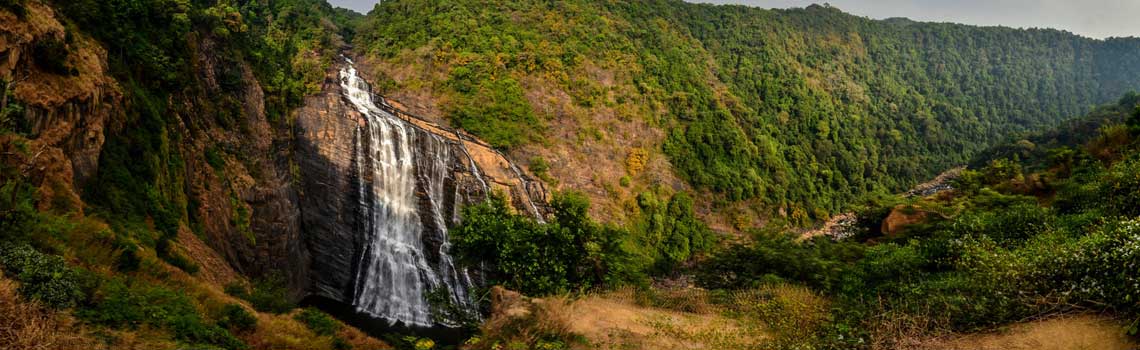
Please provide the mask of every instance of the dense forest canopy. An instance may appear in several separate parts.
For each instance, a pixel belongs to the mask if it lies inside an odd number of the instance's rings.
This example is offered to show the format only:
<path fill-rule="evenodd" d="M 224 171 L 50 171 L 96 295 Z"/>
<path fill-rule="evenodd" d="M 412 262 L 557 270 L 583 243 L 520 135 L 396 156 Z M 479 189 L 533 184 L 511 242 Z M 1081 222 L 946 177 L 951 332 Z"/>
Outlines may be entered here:
<path fill-rule="evenodd" d="M 431 52 L 431 67 L 417 66 L 424 72 L 439 70 L 445 74 L 424 73 L 415 84 L 426 84 L 443 96 L 450 121 L 506 148 L 540 140 L 551 116 L 538 114 L 520 81 L 538 78 L 567 92 L 579 106 L 605 105 L 619 109 L 629 118 L 644 118 L 667 131 L 662 147 L 680 175 L 692 185 L 718 193 L 728 200 L 760 199 L 770 208 L 784 208 L 798 221 L 838 211 L 847 201 L 869 192 L 897 191 L 952 166 L 966 163 L 973 154 L 1010 134 L 1034 130 L 1074 116 L 1140 85 L 1140 39 L 1094 40 L 1055 30 L 1027 30 L 894 20 L 879 21 L 847 14 L 833 7 L 814 5 L 805 9 L 769 10 L 740 6 L 718 6 L 671 1 L 534 1 L 506 2 L 471 0 L 444 2 L 403 0 L 383 2 L 369 14 L 356 41 L 361 51 L 395 64 L 412 64 L 417 53 Z M 606 86 L 593 79 L 597 70 L 610 71 L 620 84 Z"/>

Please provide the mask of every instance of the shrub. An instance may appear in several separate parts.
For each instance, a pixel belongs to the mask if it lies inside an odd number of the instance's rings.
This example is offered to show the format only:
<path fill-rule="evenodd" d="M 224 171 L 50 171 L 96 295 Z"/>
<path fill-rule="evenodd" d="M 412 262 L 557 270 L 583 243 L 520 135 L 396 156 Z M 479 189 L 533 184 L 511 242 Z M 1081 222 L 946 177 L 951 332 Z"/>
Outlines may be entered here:
<path fill-rule="evenodd" d="M 257 318 L 240 305 L 231 303 L 223 307 L 217 320 L 219 326 L 234 332 L 248 332 L 254 330 L 257 325 Z"/>
<path fill-rule="evenodd" d="M 476 350 L 523 349 L 541 349 L 558 350 L 582 347 L 588 343 L 582 335 L 575 333 L 571 330 L 570 309 L 570 302 L 563 298 L 554 297 L 535 304 L 530 313 L 516 317 L 499 317 L 491 319 L 483 326 L 481 335 L 470 339 L 465 343 L 465 348 Z M 409 343 L 414 346 L 409 349 L 415 349 L 414 345 L 419 344 L 422 340 L 412 337 Z"/>
<path fill-rule="evenodd" d="M 469 307 L 462 303 L 458 303 L 453 297 L 450 289 L 445 285 L 443 285 L 432 289 L 425 295 L 433 311 L 432 314 L 433 321 L 463 328 L 473 331 L 477 329 L 482 320 L 478 308 Z"/>
<path fill-rule="evenodd" d="M 1032 203 L 1019 203 L 1001 210 L 984 210 L 972 211 L 960 216 L 951 224 L 952 230 L 961 234 L 970 234 L 983 235 L 991 238 L 1002 245 L 1012 245 L 1039 234 L 1052 230 L 1054 226 L 1055 215 L 1050 209 L 1044 208 Z"/>
<path fill-rule="evenodd" d="M 224 170 L 225 165 L 225 161 L 222 157 L 217 147 L 210 147 L 206 149 L 205 155 L 207 163 L 217 172 Z"/>
<path fill-rule="evenodd" d="M 707 288 L 740 289 L 758 287 L 767 283 L 794 281 L 825 291 L 831 291 L 839 287 L 849 271 L 848 265 L 862 257 L 864 248 L 860 244 L 845 242 L 833 242 L 826 238 L 818 238 L 805 242 L 797 242 L 792 235 L 778 234 L 774 235 L 758 235 L 751 245 L 737 245 L 724 249 L 703 263 L 696 274 L 697 283 Z"/>
<path fill-rule="evenodd" d="M 314 308 L 306 308 L 294 316 L 294 319 L 300 322 L 319 336 L 330 336 L 334 335 L 341 329 L 341 325 L 335 320 L 326 314 Z"/>
<path fill-rule="evenodd" d="M 288 312 L 297 306 L 290 299 L 285 285 L 283 279 L 278 276 L 270 276 L 261 279 L 255 280 L 252 287 L 248 289 L 239 283 L 231 283 L 225 287 L 225 292 L 230 295 L 243 299 L 251 303 L 255 310 L 262 312 L 267 312 L 279 314 Z"/>
<path fill-rule="evenodd" d="M 17 245 L 3 242 L 0 246 L 0 263 L 7 275 L 21 282 L 19 290 L 25 297 L 39 301 L 50 307 L 59 309 L 75 307 L 87 298 L 86 288 L 92 284 L 77 271 L 69 268 L 61 257 L 43 254 L 27 245 Z"/>
<path fill-rule="evenodd" d="M 1034 279 L 1048 282 L 1048 289 L 1042 292 L 1062 293 L 1070 297 L 1072 302 L 1098 306 L 1107 305 L 1118 310 L 1133 312 L 1140 311 L 1140 265 L 1140 220 L 1136 219 L 1109 223 L 1087 235 L 1062 244 L 1048 244 L 1038 250 L 1025 252 L 1027 259 L 1038 258 Z"/>
<path fill-rule="evenodd" d="M 172 247 L 173 238 L 165 236 L 157 240 L 155 248 L 159 258 L 171 265 L 176 267 L 190 274 L 194 274 L 199 270 L 199 266 L 192 261 L 176 251 Z"/>
<path fill-rule="evenodd" d="M 773 335 L 771 341 L 765 343 L 768 347 L 780 349 L 791 349 L 804 348 L 820 333 L 830 317 L 830 304 L 826 298 L 806 287 L 784 284 L 774 284 L 732 293 L 728 301 L 731 312 L 740 317 L 756 319 L 767 325 L 766 330 Z"/>
<path fill-rule="evenodd" d="M 7 104 L 0 107 L 0 135 L 11 133 L 26 134 L 29 130 L 28 122 L 24 116 L 25 106 L 16 99 L 12 87 L 12 83 L 4 80 L 0 80 L 0 99 L 6 98 Z"/>
<path fill-rule="evenodd" d="M 119 254 L 116 260 L 115 267 L 119 272 L 130 272 L 137 271 L 141 265 L 142 259 L 138 253 L 138 248 L 135 244 L 119 240 L 115 242 L 119 249 Z"/>
<path fill-rule="evenodd" d="M 342 338 L 338 337 L 334 337 L 332 342 L 333 350 L 351 350 L 353 347 L 349 342 Z"/>
<path fill-rule="evenodd" d="M 629 233 L 614 227 L 599 225 L 591 221 L 587 215 L 589 203 L 583 196 L 575 194 L 557 194 L 552 202 L 556 220 L 547 224 L 540 224 L 527 217 L 514 214 L 503 197 L 498 194 L 486 203 L 463 208 L 463 225 L 452 232 L 452 240 L 461 260 L 471 264 L 486 263 L 490 284 L 500 284 L 529 295 L 543 295 L 579 291 L 606 284 L 620 284 L 636 278 L 637 269 L 631 266 L 629 253 L 623 248 L 623 240 Z"/>
<path fill-rule="evenodd" d="M 120 328 L 134 328 L 145 325 L 169 330 L 177 340 L 195 344 L 206 344 L 219 346 L 228 349 L 245 349 L 249 347 L 220 326 L 205 323 L 191 301 L 184 293 L 157 286 L 138 283 L 129 284 L 122 279 L 114 279 L 105 284 L 99 291 L 91 307 L 77 312 L 77 316 L 93 323 Z"/>
<path fill-rule="evenodd" d="M 1105 175 L 1100 190 L 1101 200 L 1107 208 L 1116 214 L 1132 217 L 1140 215 L 1140 159 L 1129 159 L 1113 166 Z"/>

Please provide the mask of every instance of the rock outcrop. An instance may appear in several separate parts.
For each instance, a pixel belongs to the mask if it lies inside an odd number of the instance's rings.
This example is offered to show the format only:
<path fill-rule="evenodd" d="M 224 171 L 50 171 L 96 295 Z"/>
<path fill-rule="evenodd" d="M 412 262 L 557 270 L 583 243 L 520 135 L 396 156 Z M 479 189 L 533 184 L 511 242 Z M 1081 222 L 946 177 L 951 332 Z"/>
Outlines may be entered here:
<path fill-rule="evenodd" d="M 359 151 L 358 132 L 369 120 L 351 105 L 344 96 L 338 72 L 348 62 L 343 60 L 327 74 L 321 93 L 308 97 L 304 107 L 295 112 L 296 130 L 295 144 L 300 187 L 299 191 L 300 223 L 311 264 L 311 294 L 346 304 L 352 303 L 367 241 L 367 214 L 370 193 L 361 193 L 360 183 L 376 181 L 370 173 L 361 173 L 357 155 Z M 435 203 L 427 196 L 430 190 L 424 181 L 417 181 L 416 194 L 424 233 L 422 239 L 428 262 L 433 266 L 439 266 L 445 237 L 438 234 L 459 224 L 461 206 L 484 201 L 493 190 L 509 195 L 516 210 L 542 218 L 549 210 L 546 206 L 547 190 L 523 172 L 503 155 L 484 143 L 462 132 L 433 123 L 400 110 L 374 96 L 383 110 L 407 122 L 415 141 L 411 151 L 418 154 L 438 153 L 448 172 L 441 183 L 443 196 Z M 441 139 L 449 150 L 436 150 Z M 441 216 L 427 214 L 439 210 L 447 214 Z"/>
<path fill-rule="evenodd" d="M 222 284 L 241 277 L 283 276 L 295 299 L 313 295 L 351 304 L 370 223 L 360 218 L 367 208 L 359 184 L 376 180 L 358 170 L 356 132 L 369 121 L 344 97 L 337 72 L 349 61 L 341 59 L 328 72 L 320 93 L 308 97 L 303 107 L 293 112 L 287 122 L 271 122 L 266 110 L 264 90 L 247 62 L 220 54 L 226 50 L 209 36 L 188 37 L 191 71 L 183 88 L 168 95 L 162 132 L 171 139 L 159 152 L 180 162 L 161 175 L 164 193 L 186 207 L 177 250 L 197 261 L 211 281 Z M 82 212 L 81 188 L 98 173 L 105 140 L 136 132 L 128 112 L 137 101 L 125 98 L 117 80 L 110 74 L 105 51 L 97 41 L 65 28 L 50 6 L 30 0 L 22 17 L 0 10 L 0 104 L 21 103 L 21 135 L 0 136 L 4 163 L 21 171 L 40 191 L 40 209 Z M 496 150 L 470 135 L 409 114 L 376 96 L 381 109 L 403 120 L 420 135 L 411 152 L 429 153 L 446 144 L 441 161 L 447 173 L 432 189 L 418 180 L 415 190 L 420 212 L 444 212 L 448 215 L 420 215 L 423 229 L 422 242 L 431 266 L 444 266 L 447 229 L 459 224 L 461 207 L 486 200 L 493 191 L 507 195 L 517 211 L 541 219 L 548 213 L 546 188 Z M 42 67 L 44 58 L 34 55 L 44 41 L 63 46 L 60 67 Z M 240 77 L 240 83 L 222 83 L 223 76 Z M 445 194 L 428 198 L 428 192 Z"/>
<path fill-rule="evenodd" d="M 109 76 L 105 51 L 93 40 L 81 34 L 73 33 L 69 37 L 65 28 L 51 8 L 38 2 L 28 2 L 25 15 L 19 17 L 7 11 L 0 11 L 0 90 L 0 111 L 12 103 L 21 103 L 23 107 L 23 126 L 30 142 L 31 155 L 24 165 L 40 169 L 48 169 L 34 164 L 45 159 L 52 159 L 55 163 L 50 167 L 64 167 L 56 171 L 40 172 L 48 177 L 32 177 L 36 184 L 52 183 L 59 191 L 73 192 L 95 173 L 105 139 L 104 131 L 115 116 L 122 113 L 123 97 L 115 80 Z M 69 72 L 53 72 L 39 66 L 34 58 L 38 43 L 49 42 L 64 46 L 68 54 L 64 57 L 56 57 L 60 65 L 69 68 Z M 54 153 L 58 153 L 56 157 L 41 157 Z M 9 100 L 9 91 L 14 98 Z"/>

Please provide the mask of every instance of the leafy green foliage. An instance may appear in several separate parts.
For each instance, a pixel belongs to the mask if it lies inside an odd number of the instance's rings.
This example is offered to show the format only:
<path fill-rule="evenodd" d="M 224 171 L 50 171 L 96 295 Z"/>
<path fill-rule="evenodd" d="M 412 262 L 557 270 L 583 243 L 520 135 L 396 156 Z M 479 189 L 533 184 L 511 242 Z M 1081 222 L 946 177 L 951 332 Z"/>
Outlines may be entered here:
<path fill-rule="evenodd" d="M 456 301 L 450 289 L 445 285 L 431 289 L 425 296 L 431 308 L 433 321 L 442 324 L 446 324 L 465 329 L 475 333 L 482 323 L 482 316 L 478 307 L 473 308 L 457 302 Z M 477 288 L 473 295 L 479 294 L 479 289 Z"/>
<path fill-rule="evenodd" d="M 21 282 L 19 292 L 30 299 L 37 300 L 50 307 L 61 309 L 74 307 L 78 306 L 87 299 L 87 291 L 90 287 L 90 281 L 84 278 L 78 271 L 68 267 L 62 258 L 58 256 L 42 254 L 26 244 L 15 244 L 8 242 L 0 243 L 0 265 L 7 276 L 11 277 Z"/>
<path fill-rule="evenodd" d="M 193 344 L 205 344 L 214 345 L 227 349 L 245 349 L 249 347 L 224 328 L 206 323 L 199 315 L 191 300 L 183 293 L 160 286 L 133 283 L 119 279 L 111 279 L 100 288 L 93 301 L 93 306 L 78 311 L 76 315 L 89 322 L 115 327 L 135 328 L 143 325 L 167 329 L 174 335 L 175 339 Z"/>
<path fill-rule="evenodd" d="M 667 201 L 660 201 L 653 192 L 644 192 L 638 196 L 638 204 L 641 210 L 642 220 L 634 231 L 638 239 L 638 246 L 647 251 L 653 263 L 653 270 L 657 273 L 667 273 L 675 270 L 696 255 L 712 248 L 715 235 L 706 225 L 695 216 L 693 209 L 693 200 L 687 193 L 681 192 L 674 195 Z"/>
<path fill-rule="evenodd" d="M 463 208 L 463 225 L 452 232 L 451 239 L 462 261 L 472 265 L 485 264 L 490 284 L 498 284 L 532 295 L 545 295 L 585 290 L 594 286 L 620 284 L 634 277 L 636 272 L 631 264 L 629 254 L 623 246 L 623 240 L 629 234 L 618 228 L 600 225 L 591 221 L 587 216 L 588 202 L 582 195 L 571 193 L 556 194 L 552 204 L 555 210 L 555 220 L 548 224 L 541 224 L 528 217 L 513 214 L 503 196 L 495 196 L 486 203 Z"/>
<path fill-rule="evenodd" d="M 1130 217 L 1134 217 L 1140 214 L 1140 178 L 1140 159 L 1135 156 L 1114 166 L 1104 175 L 1099 193 L 1106 209 L 1111 213 Z"/>
<path fill-rule="evenodd" d="M 1129 319 L 1140 319 L 1140 302 L 1135 286 L 1140 277 L 1140 237 L 1131 194 L 1140 193 L 1134 140 L 1125 140 L 1124 159 L 1089 160 L 1045 167 L 1036 162 L 1051 161 L 1035 157 L 1030 164 L 1002 158 L 989 161 L 987 168 L 964 172 L 955 196 L 908 200 L 927 207 L 943 206 L 949 217 L 933 217 L 897 236 L 860 236 L 875 241 L 873 246 L 856 241 L 837 242 L 818 238 L 801 243 L 786 235 L 760 235 L 751 243 L 718 252 L 698 270 L 698 283 L 710 288 L 742 289 L 784 280 L 805 285 L 826 293 L 834 300 L 832 326 L 838 333 L 827 332 L 810 341 L 817 345 L 844 348 L 855 347 L 872 334 L 864 330 L 915 326 L 910 322 L 922 322 L 919 331 L 970 331 L 1072 308 L 1114 311 Z M 1018 188 L 1030 178 L 1047 178 L 1045 188 L 1033 197 L 1018 194 Z M 870 222 L 884 220 L 881 209 L 868 209 Z M 896 201 L 884 201 L 884 208 L 897 208 Z M 1040 172 L 1023 173 L 1023 169 L 1047 169 Z M 880 320 L 868 319 L 869 315 L 887 315 Z M 1090 145 L 1102 142 L 1091 138 Z"/>
<path fill-rule="evenodd" d="M 1140 103 L 1134 109 L 1131 115 L 1127 120 L 1126 124 L 1134 135 L 1140 134 Z"/>
<path fill-rule="evenodd" d="M 295 319 L 317 334 L 323 336 L 329 336 L 334 335 L 340 330 L 341 326 L 339 323 L 326 314 L 314 308 L 305 308 L 294 316 Z"/>
<path fill-rule="evenodd" d="M 0 184 L 0 240 L 12 243 L 22 242 L 29 238 L 41 216 L 34 206 L 33 198 L 35 189 L 24 181 L 12 179 Z M 9 169 L 0 169 L 5 171 Z"/>
<path fill-rule="evenodd" d="M 69 27 L 91 36 L 106 46 L 111 71 L 123 87 L 127 107 L 120 131 L 107 135 L 97 172 L 83 193 L 93 212 L 106 214 L 115 230 L 130 234 L 145 247 L 154 246 L 164 260 L 192 273 L 197 267 L 168 249 L 188 215 L 187 157 L 203 157 L 216 171 L 225 166 L 215 148 L 203 155 L 183 150 L 189 136 L 185 131 L 214 127 L 242 131 L 243 101 L 252 80 L 246 72 L 251 71 L 264 92 L 267 119 L 282 122 L 289 109 L 300 105 L 304 96 L 319 88 L 326 69 L 341 47 L 340 30 L 331 20 L 346 27 L 353 17 L 319 0 L 248 1 L 130 0 L 69 0 L 52 2 Z M 216 58 L 214 72 L 202 72 L 201 59 Z M 248 225 L 248 214 L 235 210 L 235 225 Z M 214 117 L 181 119 L 187 110 Z M 208 73 L 219 86 L 207 86 L 199 76 Z M 59 54 L 51 57 L 66 57 L 65 46 Z M 158 235 L 149 232 L 152 221 Z"/>
<path fill-rule="evenodd" d="M 457 104 L 449 113 L 455 126 L 481 136 L 487 142 L 497 147 L 508 148 L 517 146 L 537 140 L 541 132 L 538 120 L 529 104 L 525 99 L 523 90 L 517 81 L 510 79 L 483 82 L 472 88 L 471 97 Z M 452 72 L 452 84 L 457 79 L 474 79 L 459 72 L 467 68 L 461 67 Z"/>
<path fill-rule="evenodd" d="M 220 314 L 217 318 L 217 322 L 218 326 L 229 330 L 234 333 L 249 332 L 257 328 L 257 318 L 239 304 L 226 304 L 221 310 Z"/>
<path fill-rule="evenodd" d="M 254 281 L 252 288 L 247 288 L 244 285 L 235 283 L 225 287 L 225 292 L 231 295 L 245 300 L 251 303 L 255 310 L 262 312 L 267 312 L 279 314 L 288 312 L 297 306 L 291 301 L 284 280 L 279 276 L 274 275 L 259 279 Z"/>
<path fill-rule="evenodd" d="M 3 89 L 0 93 L 0 135 L 10 133 L 22 133 L 27 132 L 28 127 L 27 122 L 23 116 L 25 106 L 15 99 L 12 83 L 5 80 L 0 80 L 0 85 Z"/>
<path fill-rule="evenodd" d="M 1093 40 L 1054 30 L 1018 30 L 896 20 L 878 21 L 847 14 L 828 6 L 781 10 L 695 4 L 678 1 L 452 1 L 400 0 L 383 2 L 363 21 L 355 42 L 371 56 L 424 73 L 400 83 L 409 89 L 428 88 L 439 95 L 451 121 L 503 148 L 540 140 L 525 138 L 546 129 L 551 118 L 589 118 L 594 106 L 613 108 L 666 130 L 663 150 L 683 178 L 700 188 L 713 190 L 729 200 L 759 199 L 769 208 L 796 214 L 792 221 L 800 225 L 838 211 L 845 204 L 870 192 L 894 193 L 952 166 L 963 164 L 997 140 L 1056 123 L 1140 85 L 1139 39 Z M 561 92 L 588 115 L 549 115 L 535 105 Z M 613 84 L 596 82 L 610 76 Z"/>

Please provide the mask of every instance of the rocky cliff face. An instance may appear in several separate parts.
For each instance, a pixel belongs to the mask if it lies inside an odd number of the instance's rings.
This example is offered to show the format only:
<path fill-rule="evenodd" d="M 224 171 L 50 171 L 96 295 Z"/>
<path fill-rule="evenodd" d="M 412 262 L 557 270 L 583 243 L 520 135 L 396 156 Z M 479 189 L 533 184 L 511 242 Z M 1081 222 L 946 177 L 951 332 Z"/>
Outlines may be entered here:
<path fill-rule="evenodd" d="M 232 125 L 222 125 L 214 114 L 220 112 L 205 107 L 180 112 L 176 132 L 184 137 L 181 153 L 186 162 L 186 193 L 198 207 L 192 215 L 203 227 L 199 230 L 209 245 L 227 260 L 237 272 L 250 276 L 281 275 L 298 296 L 308 283 L 308 268 L 307 251 L 301 237 L 299 194 L 293 170 L 295 160 L 292 129 L 283 123 L 270 123 L 266 114 L 263 89 L 247 63 L 225 61 L 210 39 L 200 39 L 196 45 L 195 64 L 200 91 L 186 94 L 187 106 L 211 106 L 210 102 L 200 101 L 214 96 L 223 96 L 242 106 Z M 227 91 L 220 85 L 217 75 L 224 70 L 232 70 L 239 74 L 243 83 L 238 91 Z M 220 170 L 208 160 L 208 153 L 217 154 L 224 162 Z"/>
<path fill-rule="evenodd" d="M 375 257 L 376 226 L 387 224 L 374 215 L 384 205 L 373 202 L 384 191 L 382 173 L 364 171 L 360 133 L 372 123 L 345 94 L 338 71 L 350 62 L 342 58 L 328 71 L 321 92 L 307 98 L 304 107 L 292 113 L 288 122 L 270 122 L 266 113 L 264 92 L 248 63 L 227 56 L 208 35 L 190 37 L 192 79 L 168 97 L 163 139 L 170 141 L 159 152 L 182 163 L 161 171 L 160 190 L 185 204 L 185 214 L 174 250 L 198 262 L 204 278 L 222 285 L 240 276 L 257 277 L 273 274 L 284 276 L 296 299 L 314 294 L 349 306 L 360 301 L 363 281 L 376 280 L 360 270 L 377 268 L 363 257 L 370 252 Z M 0 136 L 4 163 L 19 169 L 40 191 L 41 210 L 84 211 L 79 189 L 98 174 L 105 141 L 134 132 L 129 111 L 136 102 L 127 97 L 109 71 L 105 52 L 98 42 L 79 33 L 69 33 L 50 7 L 31 0 L 22 18 L 0 10 L 0 81 L 5 89 L 0 104 L 21 104 L 21 135 Z M 426 267 L 425 280 L 478 279 L 478 273 L 460 274 L 447 255 L 447 230 L 459 224 L 462 206 L 483 201 L 494 191 L 508 195 L 517 210 L 541 220 L 547 212 L 547 190 L 502 154 L 474 137 L 409 114 L 375 95 L 376 107 L 412 133 L 410 147 L 415 177 L 410 200 L 416 222 L 409 224 L 417 233 Z M 44 42 L 61 43 L 63 71 L 43 67 L 43 55 L 35 55 Z M 241 84 L 221 83 L 222 76 L 239 76 Z"/>
<path fill-rule="evenodd" d="M 27 11 L 22 18 L 6 11 L 0 11 L 0 89 L 0 111 L 15 103 L 23 104 L 22 128 L 28 135 L 28 152 L 5 152 L 9 157 L 4 161 L 21 166 L 34 182 L 46 191 L 54 191 L 48 197 L 64 194 L 75 199 L 76 209 L 83 210 L 73 189 L 85 182 L 96 170 L 100 154 L 105 140 L 104 131 L 117 115 L 122 113 L 123 98 L 118 85 L 107 73 L 106 53 L 94 40 L 78 34 L 68 37 L 64 25 L 56 18 L 53 9 L 33 1 L 26 6 Z M 35 61 L 36 50 L 42 50 L 45 42 L 66 46 L 68 53 L 65 57 L 55 57 L 59 64 L 69 68 L 70 72 L 51 72 Z M 41 201 L 46 205 L 52 201 Z"/>
<path fill-rule="evenodd" d="M 227 61 L 210 38 L 195 37 L 191 48 L 196 81 L 186 81 L 184 89 L 170 97 L 171 111 L 166 131 L 172 140 L 169 151 L 186 164 L 163 177 L 176 197 L 189 202 L 187 224 L 196 228 L 197 236 L 185 232 L 179 236 L 200 239 L 225 260 L 226 264 L 202 264 L 208 279 L 227 284 L 239 272 L 252 277 L 280 271 L 299 295 L 306 285 L 308 262 L 300 233 L 298 197 L 292 173 L 293 129 L 269 123 L 265 111 L 263 90 L 247 63 Z M 37 204 L 43 210 L 83 213 L 82 189 L 98 172 L 105 141 L 135 132 L 129 124 L 131 105 L 139 102 L 125 98 L 119 83 L 109 72 L 106 52 L 101 45 L 81 32 L 66 29 L 53 9 L 37 1 L 28 1 L 21 16 L 0 10 L 0 110 L 15 104 L 22 106 L 7 126 L 20 133 L 0 136 L 4 163 L 19 170 L 40 192 Z M 219 124 L 219 95 L 239 107 L 231 126 Z M 240 74 L 242 83 L 238 91 L 224 90 L 216 75 L 225 68 Z M 224 162 L 219 167 L 208 163 L 207 154 L 213 152 Z M 175 248 L 196 261 L 204 259 L 183 246 Z M 44 60 L 55 60 L 58 67 L 46 67 Z M 40 51 L 53 44 L 57 49 L 47 53 Z"/>
<path fill-rule="evenodd" d="M 311 294 L 346 304 L 357 303 L 365 292 L 363 281 L 368 278 L 369 261 L 374 258 L 370 241 L 377 238 L 371 232 L 371 226 L 392 224 L 377 221 L 374 197 L 385 195 L 383 185 L 375 185 L 383 172 L 373 172 L 361 162 L 370 162 L 368 143 L 361 141 L 361 132 L 377 120 L 365 115 L 349 101 L 339 73 L 348 62 L 344 59 L 328 74 L 321 93 L 308 98 L 304 107 L 296 112 L 296 157 L 299 164 L 301 225 L 306 245 L 312 261 Z M 442 280 L 447 280 L 446 231 L 460 222 L 459 211 L 462 206 L 483 201 L 494 190 L 510 196 L 517 209 L 540 218 L 545 214 L 546 190 L 513 165 L 507 158 L 480 141 L 461 132 L 444 127 L 406 113 L 373 96 L 379 110 L 398 119 L 410 143 L 415 176 L 414 195 L 419 227 L 407 228 L 419 232 L 426 262 L 433 270 L 426 273 Z M 395 217 L 381 216 L 380 220 L 399 220 Z"/>

